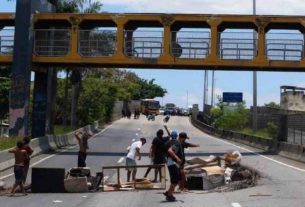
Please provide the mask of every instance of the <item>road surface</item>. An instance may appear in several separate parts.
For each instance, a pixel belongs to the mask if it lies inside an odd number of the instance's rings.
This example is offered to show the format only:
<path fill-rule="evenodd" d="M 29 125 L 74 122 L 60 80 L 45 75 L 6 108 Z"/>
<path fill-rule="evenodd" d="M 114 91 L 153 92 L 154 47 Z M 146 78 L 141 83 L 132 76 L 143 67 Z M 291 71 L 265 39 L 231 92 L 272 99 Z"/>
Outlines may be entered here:
<path fill-rule="evenodd" d="M 197 207 L 201 206 L 214 207 L 243 207 L 247 206 L 281 207 L 292 206 L 294 207 L 305 206 L 305 164 L 286 159 L 276 155 L 269 155 L 264 153 L 260 150 L 219 139 L 208 135 L 198 130 L 190 124 L 188 117 L 171 117 L 168 124 L 169 128 L 187 132 L 190 138 L 190 142 L 200 144 L 201 148 L 194 148 L 187 150 L 187 157 L 197 157 L 206 158 L 211 154 L 219 155 L 236 150 L 238 150 L 243 154 L 242 163 L 251 166 L 260 172 L 262 177 L 256 187 L 231 192 L 219 193 L 204 193 L 201 191 L 193 191 L 188 193 L 176 194 L 177 201 L 170 203 L 166 202 L 161 190 L 121 192 L 110 192 L 63 194 L 30 194 L 27 196 L 14 197 L 0 196 L 0 207 L 38 207 L 45 206 L 80 207 L 84 206 L 89 207 L 131 207 L 178 206 Z M 140 150 L 145 153 L 148 153 L 151 142 L 157 130 L 163 126 L 163 116 L 157 116 L 155 121 L 147 121 L 143 115 L 139 120 L 134 120 L 122 119 L 115 122 L 89 141 L 90 148 L 88 153 L 87 164 L 91 169 L 93 173 L 100 171 L 102 166 L 111 165 L 124 164 L 124 158 L 126 155 L 126 149 L 134 140 L 143 136 L 147 138 L 149 142 Z M 32 164 L 36 167 L 45 167 L 64 168 L 68 169 L 75 166 L 77 162 L 77 147 L 72 147 L 60 153 L 56 154 L 45 154 L 37 157 L 32 160 Z M 2 179 L 10 185 L 13 183 L 12 169 L 0 174 L 0 180 Z M 149 164 L 149 159 L 146 155 L 140 162 L 142 164 Z M 27 180 L 30 182 L 30 175 Z M 141 176 L 141 172 L 137 175 Z"/>

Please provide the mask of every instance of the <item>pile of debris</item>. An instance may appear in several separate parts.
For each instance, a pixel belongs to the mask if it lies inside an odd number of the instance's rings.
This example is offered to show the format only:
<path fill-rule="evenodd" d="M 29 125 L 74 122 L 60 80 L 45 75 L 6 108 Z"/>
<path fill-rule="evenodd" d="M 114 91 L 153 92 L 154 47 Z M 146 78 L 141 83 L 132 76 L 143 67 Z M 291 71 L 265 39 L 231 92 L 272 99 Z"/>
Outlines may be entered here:
<path fill-rule="evenodd" d="M 65 179 L 64 178 L 64 183 L 65 191 L 71 193 L 93 192 L 95 192 L 99 190 L 99 186 L 101 183 L 103 176 L 101 172 L 96 173 L 96 176 L 92 176 L 90 170 L 90 168 L 86 167 L 83 168 L 79 167 L 74 167 L 76 168 L 71 168 L 68 172 Z"/>
<path fill-rule="evenodd" d="M 190 190 L 200 190 L 211 191 L 224 192 L 237 190 L 239 189 L 251 187 L 255 185 L 258 178 L 258 174 L 253 170 L 240 164 L 242 156 L 240 152 L 234 150 L 234 152 L 225 154 L 221 157 L 210 156 L 209 158 L 205 160 L 199 158 L 195 158 L 186 161 L 187 165 L 185 166 L 186 178 L 187 178 L 186 187 Z"/>

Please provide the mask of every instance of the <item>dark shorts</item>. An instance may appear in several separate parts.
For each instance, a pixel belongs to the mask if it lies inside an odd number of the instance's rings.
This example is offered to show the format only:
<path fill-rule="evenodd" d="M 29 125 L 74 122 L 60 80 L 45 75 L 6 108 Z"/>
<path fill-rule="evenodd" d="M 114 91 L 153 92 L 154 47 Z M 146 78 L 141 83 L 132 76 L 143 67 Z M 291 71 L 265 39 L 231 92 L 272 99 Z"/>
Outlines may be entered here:
<path fill-rule="evenodd" d="M 164 158 L 162 157 L 155 157 L 153 160 L 153 164 L 164 164 L 165 162 Z"/>
<path fill-rule="evenodd" d="M 18 185 L 19 184 L 23 182 L 24 178 L 24 166 L 16 165 L 14 167 L 15 181 Z"/>
<path fill-rule="evenodd" d="M 170 165 L 172 166 L 168 166 L 169 173 L 170 177 L 170 183 L 173 184 L 178 184 L 179 180 L 180 180 L 180 176 L 179 169 L 176 165 Z"/>
<path fill-rule="evenodd" d="M 86 167 L 86 161 L 87 153 L 85 152 L 79 152 L 78 155 L 78 167 Z"/>

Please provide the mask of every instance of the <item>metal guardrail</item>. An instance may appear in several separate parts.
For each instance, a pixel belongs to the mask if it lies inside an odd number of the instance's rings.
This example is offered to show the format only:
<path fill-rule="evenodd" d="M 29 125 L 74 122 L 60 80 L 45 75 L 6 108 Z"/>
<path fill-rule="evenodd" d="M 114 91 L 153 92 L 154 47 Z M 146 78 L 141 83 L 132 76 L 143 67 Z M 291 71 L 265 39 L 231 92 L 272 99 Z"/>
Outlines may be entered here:
<path fill-rule="evenodd" d="M 171 44 L 171 55 L 175 57 L 175 58 L 192 59 L 203 59 L 207 57 L 209 55 L 210 51 L 210 32 L 204 31 L 173 31 L 171 34 L 172 39 Z"/>
<path fill-rule="evenodd" d="M 257 39 L 243 39 L 227 38 L 223 38 L 220 40 L 219 49 L 219 55 L 221 59 L 245 60 L 250 60 L 255 58 L 257 54 Z"/>
<path fill-rule="evenodd" d="M 34 54 L 38 56 L 64 56 L 68 54 L 70 50 L 71 38 L 71 30 L 67 29 L 41 29 L 37 30 L 34 30 Z"/>
<path fill-rule="evenodd" d="M 305 144 L 305 129 L 288 128 L 287 141 L 289 143 L 294 144 L 298 144 L 302 145 Z"/>
<path fill-rule="evenodd" d="M 115 30 L 80 30 L 79 33 L 79 42 L 78 49 L 79 53 L 81 56 L 92 57 L 109 57 L 113 55 L 116 51 L 117 45 L 117 31 Z"/>
<path fill-rule="evenodd" d="M 274 40 L 272 39 L 267 39 L 266 42 L 266 50 L 267 56 L 270 60 L 274 60 L 295 61 L 300 61 L 304 56 L 304 44 L 303 40 L 299 40 L 281 39 Z"/>
<path fill-rule="evenodd" d="M 158 58 L 163 52 L 163 32 L 159 31 L 143 31 L 139 30 L 141 31 L 125 31 L 124 36 L 124 52 L 128 57 L 141 58 Z"/>
<path fill-rule="evenodd" d="M 13 54 L 14 40 L 14 29 L 2 29 L 4 30 L 0 30 L 0 55 L 11 55 Z"/>

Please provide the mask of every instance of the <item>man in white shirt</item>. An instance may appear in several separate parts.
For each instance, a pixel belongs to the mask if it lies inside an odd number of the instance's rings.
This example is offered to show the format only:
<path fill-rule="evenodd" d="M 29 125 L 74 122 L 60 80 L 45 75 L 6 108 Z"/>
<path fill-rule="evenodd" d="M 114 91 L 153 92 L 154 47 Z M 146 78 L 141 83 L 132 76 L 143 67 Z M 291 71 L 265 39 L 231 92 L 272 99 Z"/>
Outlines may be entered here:
<path fill-rule="evenodd" d="M 129 151 L 126 157 L 126 162 L 127 178 L 127 182 L 130 182 L 130 176 L 132 171 L 132 179 L 134 182 L 136 175 L 137 169 L 133 166 L 136 166 L 137 165 L 135 160 L 136 158 L 136 156 L 138 156 L 138 160 L 142 159 L 141 158 L 140 148 L 146 143 L 146 139 L 144 138 L 140 138 L 140 141 L 137 141 L 132 144 L 129 149 Z"/>

